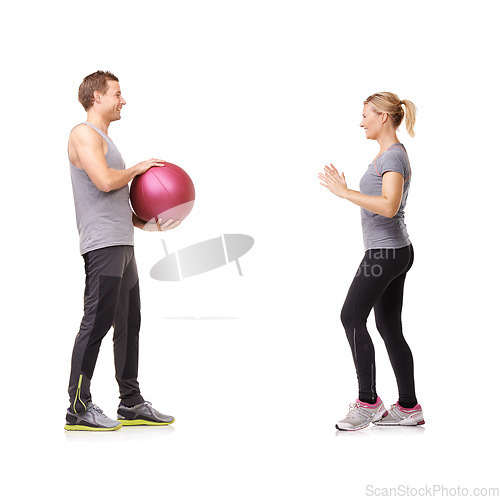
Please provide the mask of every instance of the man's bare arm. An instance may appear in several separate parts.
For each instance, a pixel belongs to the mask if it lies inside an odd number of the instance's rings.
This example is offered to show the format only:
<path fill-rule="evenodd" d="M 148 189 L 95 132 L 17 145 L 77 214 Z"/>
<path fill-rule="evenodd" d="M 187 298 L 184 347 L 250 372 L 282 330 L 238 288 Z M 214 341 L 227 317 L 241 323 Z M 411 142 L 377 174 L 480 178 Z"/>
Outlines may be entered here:
<path fill-rule="evenodd" d="M 99 134 L 89 127 L 76 127 L 72 132 L 70 138 L 70 156 L 72 152 L 77 158 L 79 165 L 74 165 L 84 169 L 96 187 L 103 192 L 107 192 L 118 189 L 128 184 L 135 176 L 143 173 L 153 166 L 162 166 L 164 162 L 158 159 L 151 159 L 124 170 L 117 170 L 109 168 L 106 162 L 102 139 Z"/>

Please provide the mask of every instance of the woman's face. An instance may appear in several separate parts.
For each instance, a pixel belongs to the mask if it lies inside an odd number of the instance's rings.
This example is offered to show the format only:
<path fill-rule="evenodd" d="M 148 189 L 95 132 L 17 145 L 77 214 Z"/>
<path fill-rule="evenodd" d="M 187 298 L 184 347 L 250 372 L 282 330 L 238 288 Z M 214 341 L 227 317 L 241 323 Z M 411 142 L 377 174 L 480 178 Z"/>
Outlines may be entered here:
<path fill-rule="evenodd" d="M 372 105 L 369 103 L 365 103 L 363 109 L 363 118 L 359 126 L 365 129 L 365 135 L 367 139 L 377 139 L 382 130 L 383 120 L 383 114 L 376 112 Z"/>

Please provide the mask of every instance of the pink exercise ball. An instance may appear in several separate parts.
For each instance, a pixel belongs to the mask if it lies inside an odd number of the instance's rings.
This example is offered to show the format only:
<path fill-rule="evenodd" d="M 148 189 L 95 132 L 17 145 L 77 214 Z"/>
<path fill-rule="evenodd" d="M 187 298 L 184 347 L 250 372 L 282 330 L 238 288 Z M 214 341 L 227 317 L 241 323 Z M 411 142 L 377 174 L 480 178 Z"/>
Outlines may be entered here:
<path fill-rule="evenodd" d="M 166 162 L 160 167 L 152 167 L 143 174 L 133 179 L 130 190 L 130 197 L 133 210 L 139 218 L 147 222 L 154 222 L 161 218 L 163 223 L 172 218 L 174 221 L 185 219 L 191 211 L 195 200 L 195 191 L 193 183 L 188 174 L 179 166 Z"/>

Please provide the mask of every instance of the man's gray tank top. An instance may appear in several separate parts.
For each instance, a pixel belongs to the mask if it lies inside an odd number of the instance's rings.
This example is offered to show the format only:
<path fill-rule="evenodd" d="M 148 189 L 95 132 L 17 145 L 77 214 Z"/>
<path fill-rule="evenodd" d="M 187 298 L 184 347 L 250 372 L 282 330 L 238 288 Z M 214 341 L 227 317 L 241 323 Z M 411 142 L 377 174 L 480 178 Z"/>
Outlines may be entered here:
<path fill-rule="evenodd" d="M 365 250 L 384 248 L 401 248 L 411 244 L 404 219 L 404 213 L 410 185 L 411 173 L 409 159 L 403 144 L 397 142 L 381 154 L 369 165 L 367 171 L 360 181 L 360 193 L 372 196 L 382 196 L 382 180 L 384 173 L 391 171 L 400 173 L 404 179 L 403 193 L 399 209 L 393 218 L 386 217 L 361 208 L 361 213 L 363 236 Z"/>
<path fill-rule="evenodd" d="M 77 225 L 80 237 L 80 251 L 82 255 L 90 251 L 112 246 L 127 245 L 134 245 L 134 229 L 132 221 L 132 213 L 129 202 L 129 189 L 128 184 L 119 189 L 108 192 L 100 191 L 94 184 L 84 169 L 77 168 L 70 162 L 70 169 L 74 198 Z M 108 149 L 105 157 L 108 167 L 117 170 L 125 170 L 125 164 L 117 148 L 104 132 L 89 123 L 85 122 L 86 125 L 92 128 L 101 135 L 106 142 Z"/>

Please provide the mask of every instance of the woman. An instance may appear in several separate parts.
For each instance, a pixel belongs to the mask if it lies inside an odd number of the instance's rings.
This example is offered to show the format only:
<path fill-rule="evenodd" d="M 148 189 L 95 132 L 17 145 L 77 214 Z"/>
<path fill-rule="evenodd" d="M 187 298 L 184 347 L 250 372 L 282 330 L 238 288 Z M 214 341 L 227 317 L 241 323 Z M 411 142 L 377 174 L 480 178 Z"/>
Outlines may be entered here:
<path fill-rule="evenodd" d="M 382 92 L 371 95 L 364 101 L 363 118 L 360 125 L 365 130 L 366 138 L 379 142 L 380 150 L 360 182 L 360 192 L 348 189 L 344 175 L 339 173 L 333 165 L 325 166 L 324 173 L 320 173 L 321 184 L 329 189 L 332 193 L 361 207 L 362 225 L 365 253 L 347 295 L 341 314 L 341 318 L 352 352 L 358 379 L 359 390 L 358 399 L 350 407 L 348 415 L 335 426 L 340 430 L 357 430 L 367 427 L 371 422 L 380 425 L 419 425 L 424 423 L 422 409 L 416 399 L 413 374 L 413 356 L 402 334 L 401 316 L 405 276 L 413 262 L 413 248 L 409 238 L 404 220 L 404 210 L 410 185 L 411 171 L 405 147 L 399 142 L 396 132 L 404 117 L 409 135 L 413 137 L 416 112 L 416 107 L 410 100 L 401 101 L 397 95 L 389 92 Z M 375 313 L 376 325 L 385 343 L 398 384 L 399 400 L 387 411 L 376 391 L 375 384 L 375 362 L 373 345 L 366 327 L 366 322 L 372 307 Z"/>

